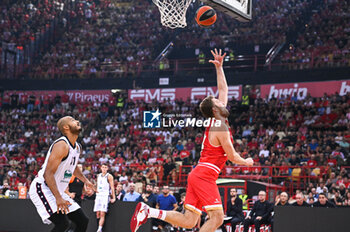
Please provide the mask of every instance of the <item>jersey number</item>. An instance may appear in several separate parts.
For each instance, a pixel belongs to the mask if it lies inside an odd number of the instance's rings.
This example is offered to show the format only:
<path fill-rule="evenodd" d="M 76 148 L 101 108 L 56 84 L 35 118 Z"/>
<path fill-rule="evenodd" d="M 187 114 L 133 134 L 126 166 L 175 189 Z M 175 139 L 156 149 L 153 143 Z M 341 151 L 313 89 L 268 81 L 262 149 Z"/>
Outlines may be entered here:
<path fill-rule="evenodd" d="M 70 165 L 74 165 L 73 166 L 75 165 L 76 157 L 72 157 L 74 158 L 72 159 Z"/>

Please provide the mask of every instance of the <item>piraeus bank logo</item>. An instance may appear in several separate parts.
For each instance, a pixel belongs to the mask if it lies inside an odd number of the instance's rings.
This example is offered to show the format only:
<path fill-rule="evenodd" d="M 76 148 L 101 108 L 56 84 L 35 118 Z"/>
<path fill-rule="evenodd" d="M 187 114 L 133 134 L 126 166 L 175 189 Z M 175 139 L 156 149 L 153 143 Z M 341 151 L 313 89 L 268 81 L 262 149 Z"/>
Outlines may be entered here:
<path fill-rule="evenodd" d="M 160 118 L 161 112 L 160 114 L 159 109 L 155 110 L 157 111 L 144 111 L 143 114 L 143 127 L 146 128 L 160 128 L 161 126 L 161 116 Z"/>

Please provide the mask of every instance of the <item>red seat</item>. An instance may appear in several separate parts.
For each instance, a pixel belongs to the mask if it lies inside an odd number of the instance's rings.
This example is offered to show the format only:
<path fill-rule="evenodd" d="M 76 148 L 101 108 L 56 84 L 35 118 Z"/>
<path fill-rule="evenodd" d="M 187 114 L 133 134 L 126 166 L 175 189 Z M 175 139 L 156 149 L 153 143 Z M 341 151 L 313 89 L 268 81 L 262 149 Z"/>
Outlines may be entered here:
<path fill-rule="evenodd" d="M 267 225 L 263 224 L 260 226 L 260 231 L 258 232 L 270 232 L 270 225 L 266 224 Z M 257 232 L 259 231 L 255 231 L 255 227 L 256 226 L 252 225 L 249 227 L 249 232 Z"/>

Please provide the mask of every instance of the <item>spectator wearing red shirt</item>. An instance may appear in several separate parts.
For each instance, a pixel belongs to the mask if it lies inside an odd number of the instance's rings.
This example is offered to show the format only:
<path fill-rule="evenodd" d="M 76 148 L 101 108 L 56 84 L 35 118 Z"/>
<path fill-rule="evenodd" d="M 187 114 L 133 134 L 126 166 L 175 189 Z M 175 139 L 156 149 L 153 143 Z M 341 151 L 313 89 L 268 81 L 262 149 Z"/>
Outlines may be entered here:
<path fill-rule="evenodd" d="M 203 137 L 202 134 L 197 134 L 196 139 L 195 137 L 195 142 L 196 150 L 197 152 L 201 150 L 201 146 L 203 141 Z"/>
<path fill-rule="evenodd" d="M 172 153 L 171 157 L 173 157 L 175 161 L 181 161 L 179 151 L 175 148 Z"/>
<path fill-rule="evenodd" d="M 109 116 L 114 116 L 114 111 L 116 108 L 116 97 L 113 95 L 112 94 L 109 98 L 108 102 L 108 106 Z"/>
<path fill-rule="evenodd" d="M 156 144 L 159 145 L 163 144 L 164 138 L 164 136 L 162 135 L 158 135 L 160 136 L 157 136 L 156 140 Z"/>
<path fill-rule="evenodd" d="M 283 144 L 282 140 L 278 140 L 275 144 L 275 148 L 278 149 L 284 149 L 285 147 L 284 142 Z"/>
<path fill-rule="evenodd" d="M 159 146 L 158 146 L 154 147 L 154 148 L 151 153 L 153 155 L 155 156 L 153 157 L 159 157 L 161 155 L 161 151 Z"/>
<path fill-rule="evenodd" d="M 61 98 L 61 102 L 64 109 L 67 110 L 69 109 L 69 97 L 66 91 L 65 91 Z"/>
<path fill-rule="evenodd" d="M 5 93 L 2 100 L 2 107 L 6 112 L 10 107 L 10 97 L 8 93 Z"/>
<path fill-rule="evenodd" d="M 150 151 L 148 146 L 145 146 L 145 147 L 142 152 L 142 159 L 144 160 L 148 160 L 149 157 L 151 152 Z"/>
<path fill-rule="evenodd" d="M 37 153 L 36 152 L 34 147 L 31 147 L 29 152 L 27 154 L 28 156 L 32 155 L 31 156 L 35 157 Z"/>
<path fill-rule="evenodd" d="M 5 152 L 3 152 L 0 156 L 0 165 L 4 165 L 8 163 L 8 159 L 5 154 Z"/>
<path fill-rule="evenodd" d="M 291 117 L 289 117 L 287 121 L 287 125 L 286 123 L 287 128 L 294 128 L 295 127 L 297 123 L 296 124 L 296 120 Z"/>
<path fill-rule="evenodd" d="M 41 105 L 41 101 L 40 97 L 37 97 L 35 100 L 34 104 L 34 108 L 39 111 L 40 111 Z"/>
<path fill-rule="evenodd" d="M 334 167 L 337 165 L 337 160 L 333 158 L 329 158 L 328 160 L 327 158 L 327 166 Z"/>
<path fill-rule="evenodd" d="M 346 176 L 342 179 L 344 180 L 343 183 L 344 184 L 346 189 L 348 189 L 350 186 L 350 182 L 348 177 Z"/>
<path fill-rule="evenodd" d="M 19 183 L 22 183 L 24 185 L 26 183 L 27 179 L 27 174 L 25 172 L 21 172 L 23 173 L 20 173 L 20 178 L 18 178 Z"/>
<path fill-rule="evenodd" d="M 262 123 L 259 127 L 259 129 L 257 133 L 258 136 L 263 137 L 266 135 L 266 130 L 263 126 Z"/>
<path fill-rule="evenodd" d="M 250 142 L 249 141 L 247 145 L 249 150 L 257 150 L 258 148 L 258 144 L 256 138 L 253 138 Z"/>
<path fill-rule="evenodd" d="M 28 101 L 28 96 L 27 92 L 23 92 L 20 96 L 20 106 L 24 108 L 25 109 L 26 109 Z"/>
<path fill-rule="evenodd" d="M 188 150 L 185 149 L 179 152 L 181 153 L 179 154 L 180 158 L 184 163 L 185 164 L 187 165 L 189 163 L 189 159 L 190 153 Z"/>
<path fill-rule="evenodd" d="M 311 156 L 310 160 L 307 161 L 307 166 L 310 168 L 315 168 L 317 165 L 317 161 L 315 159 L 315 155 L 314 154 L 312 155 Z"/>
<path fill-rule="evenodd" d="M 43 96 L 43 107 L 45 110 L 49 110 L 50 104 L 50 96 L 46 94 Z"/>
<path fill-rule="evenodd" d="M 341 153 L 341 149 L 340 146 L 337 146 L 335 151 L 332 152 L 330 157 L 337 160 L 337 163 L 342 162 L 344 161 L 345 157 L 343 153 L 342 151 Z"/>
<path fill-rule="evenodd" d="M 280 168 L 279 169 L 279 175 L 284 176 L 288 176 L 289 174 L 289 168 L 286 162 L 283 161 Z"/>

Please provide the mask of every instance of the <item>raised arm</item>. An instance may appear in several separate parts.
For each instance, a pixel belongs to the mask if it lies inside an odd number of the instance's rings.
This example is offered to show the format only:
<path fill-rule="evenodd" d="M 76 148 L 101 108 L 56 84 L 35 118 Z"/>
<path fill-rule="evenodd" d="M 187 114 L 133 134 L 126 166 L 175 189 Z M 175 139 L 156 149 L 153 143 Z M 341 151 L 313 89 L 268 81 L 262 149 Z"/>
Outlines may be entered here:
<path fill-rule="evenodd" d="M 231 141 L 230 135 L 229 131 L 227 127 L 223 122 L 220 129 L 214 132 L 216 137 L 219 140 L 220 144 L 223 148 L 229 160 L 232 162 L 240 165 L 251 166 L 253 165 L 253 160 L 250 158 L 245 159 L 240 156 L 235 150 Z"/>
<path fill-rule="evenodd" d="M 60 141 L 53 145 L 50 157 L 49 157 L 44 174 L 45 175 L 43 175 L 47 185 L 56 199 L 57 208 L 57 212 L 58 214 L 60 209 L 63 214 L 69 212 L 68 206 L 70 205 L 69 201 L 64 200 L 58 190 L 56 181 L 54 176 L 56 172 L 58 167 L 63 159 L 67 156 L 69 149 L 68 145 L 65 141 Z"/>
<path fill-rule="evenodd" d="M 222 56 L 222 51 L 223 50 L 219 49 L 219 53 L 215 47 L 215 51 L 211 50 L 212 55 L 213 53 L 214 60 L 209 60 L 209 62 L 214 64 L 216 69 L 217 79 L 217 83 L 219 94 L 218 99 L 222 102 L 223 102 L 225 106 L 227 105 L 228 97 L 228 88 L 225 75 L 224 73 L 223 66 L 224 56 L 225 58 L 226 54 L 225 52 Z"/>

